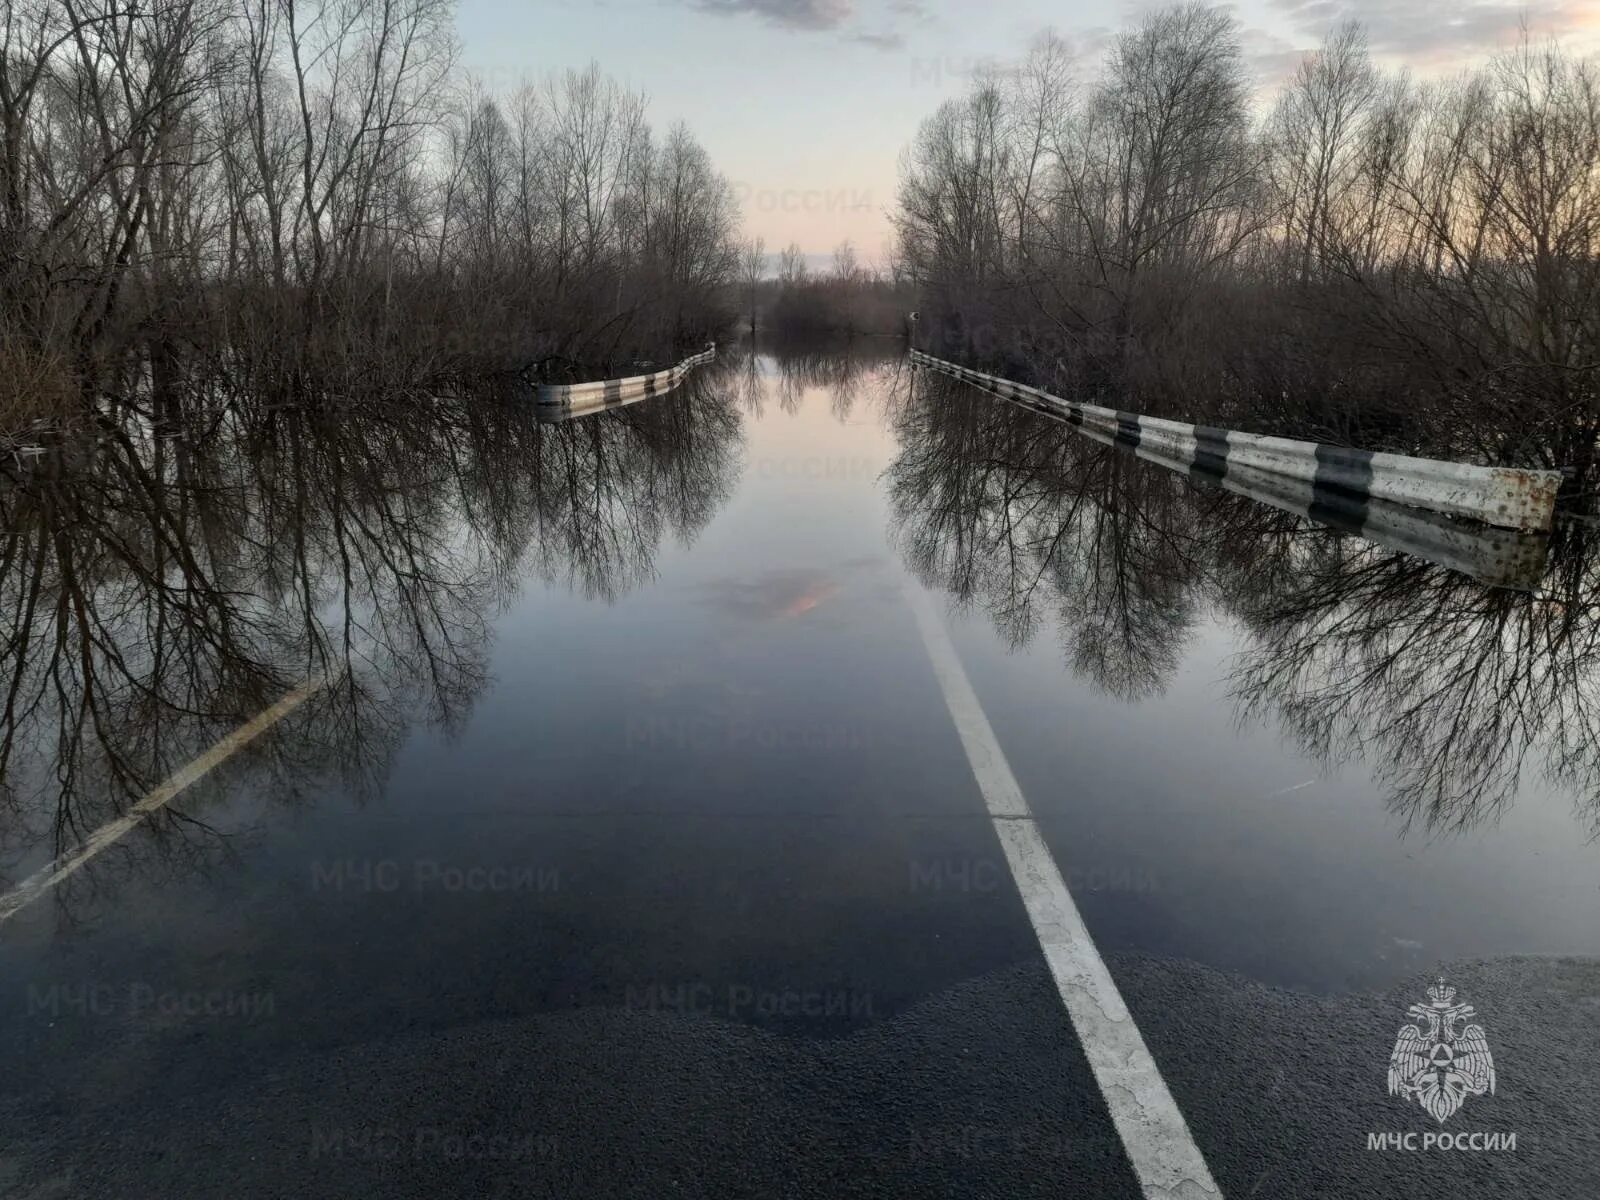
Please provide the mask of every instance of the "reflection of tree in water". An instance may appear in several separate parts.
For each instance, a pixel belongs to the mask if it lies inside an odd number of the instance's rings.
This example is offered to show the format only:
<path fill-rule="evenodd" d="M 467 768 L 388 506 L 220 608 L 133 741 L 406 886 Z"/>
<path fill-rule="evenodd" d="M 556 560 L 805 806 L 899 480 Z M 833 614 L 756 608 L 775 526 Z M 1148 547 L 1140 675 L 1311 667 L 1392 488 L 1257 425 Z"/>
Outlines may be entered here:
<path fill-rule="evenodd" d="M 904 401 L 897 427 L 902 449 L 890 472 L 898 539 L 919 577 L 982 609 L 1014 646 L 1030 640 L 1052 616 L 1061 627 L 1071 668 L 1114 696 L 1133 700 L 1160 692 L 1178 663 L 1188 630 L 1208 605 L 1235 615 L 1249 636 L 1230 674 L 1235 700 L 1247 720 L 1275 719 L 1302 748 L 1330 768 L 1354 759 L 1369 764 L 1404 822 L 1431 829 L 1464 829 L 1495 815 L 1511 800 L 1531 761 L 1580 798 L 1587 819 L 1600 831 L 1600 732 L 1595 669 L 1600 660 L 1594 556 L 1583 532 L 1567 531 L 1553 548 L 1550 570 L 1536 594 L 1485 587 L 1453 571 L 1220 490 L 1193 488 L 1181 476 L 937 376 L 920 375 Z"/>
<path fill-rule="evenodd" d="M 766 384 L 761 367 L 761 356 L 752 342 L 746 341 L 733 351 L 719 351 L 726 358 L 731 358 L 733 363 L 730 379 L 734 381 L 739 401 L 744 411 L 753 419 L 759 419 L 765 414 Z"/>
<path fill-rule="evenodd" d="M 1182 480 L 1155 476 L 1129 457 L 1085 439 L 1063 435 L 1062 426 L 1010 406 L 965 398 L 935 383 L 926 395 L 918 393 L 902 410 L 896 426 L 902 450 L 889 471 L 898 537 L 906 558 L 921 579 L 985 610 L 1014 647 L 1032 639 L 1049 611 L 1057 620 L 1073 667 L 1119 698 L 1135 700 L 1162 690 L 1192 622 L 1195 532 L 1192 510 L 1184 503 Z"/>
<path fill-rule="evenodd" d="M 1593 580 L 1557 569 L 1537 595 L 1485 588 L 1453 572 L 1402 555 L 1344 554 L 1333 541 L 1296 557 L 1293 579 L 1280 566 L 1271 582 L 1244 572 L 1225 592 L 1255 641 L 1237 659 L 1232 679 L 1234 694 L 1247 718 L 1275 717 L 1306 751 L 1331 767 L 1354 757 L 1366 761 L 1389 792 L 1402 819 L 1429 828 L 1468 828 L 1496 814 L 1513 799 L 1531 755 L 1556 783 L 1580 797 L 1591 821 L 1600 818 L 1600 737 L 1594 696 L 1600 647 L 1592 612 Z M 1571 546 L 1557 560 L 1579 551 Z"/>
<path fill-rule="evenodd" d="M 721 391 L 695 382 L 661 403 L 646 402 L 600 416 L 543 427 L 531 493 L 536 564 L 542 577 L 580 588 L 587 597 L 611 600 L 651 578 L 656 548 L 669 533 L 687 546 L 726 500 L 736 473 L 742 426 L 739 410 Z"/>
<path fill-rule="evenodd" d="M 136 418 L 105 422 L 99 442 L 67 447 L 0 485 L 0 514 L 9 535 L 0 551 L 0 604 L 6 631 L 0 663 L 0 853 L 62 852 L 303 679 L 330 679 L 291 719 L 294 735 L 273 738 L 250 751 L 274 797 L 292 801 L 302 779 L 327 774 L 363 795 L 377 786 L 413 712 L 451 728 L 460 724 L 485 682 L 491 614 L 511 593 L 526 561 L 542 576 L 608 599 L 648 578 L 662 537 L 693 538 L 727 495 L 742 426 L 735 405 L 709 387 L 692 387 L 653 402 L 565 425 L 538 426 L 528 407 L 471 396 L 332 412 L 282 410 L 245 400 L 206 411 L 204 397 L 156 437 Z M 161 816 L 168 829 L 204 833 L 198 822 L 169 809 Z"/>
<path fill-rule="evenodd" d="M 828 393 L 831 413 L 841 422 L 849 420 L 862 394 L 879 395 L 884 389 L 867 389 L 863 386 L 903 359 L 903 347 L 898 341 L 884 340 L 841 342 L 836 339 L 782 339 L 760 346 L 761 352 L 772 355 L 778 371 L 776 390 L 780 408 L 789 414 L 798 411 L 804 392 L 809 389 L 824 390 Z"/>

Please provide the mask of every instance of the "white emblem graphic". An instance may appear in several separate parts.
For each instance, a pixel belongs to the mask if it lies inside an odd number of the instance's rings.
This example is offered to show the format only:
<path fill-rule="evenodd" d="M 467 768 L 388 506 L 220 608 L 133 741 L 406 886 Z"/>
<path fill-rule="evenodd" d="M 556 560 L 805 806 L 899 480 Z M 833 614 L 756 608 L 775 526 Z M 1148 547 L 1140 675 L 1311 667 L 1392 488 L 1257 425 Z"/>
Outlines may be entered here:
<path fill-rule="evenodd" d="M 1473 1022 L 1457 1030 L 1457 1024 L 1477 1015 L 1471 1005 L 1454 1003 L 1456 988 L 1446 986 L 1442 978 L 1428 989 L 1429 1005 L 1413 1004 L 1407 1014 L 1426 1023 L 1426 1029 L 1419 1023 L 1401 1027 L 1389 1062 L 1388 1081 L 1389 1094 L 1416 1099 L 1422 1108 L 1442 1124 L 1459 1109 L 1467 1097 L 1495 1093 L 1495 1070 L 1482 1025 Z"/>

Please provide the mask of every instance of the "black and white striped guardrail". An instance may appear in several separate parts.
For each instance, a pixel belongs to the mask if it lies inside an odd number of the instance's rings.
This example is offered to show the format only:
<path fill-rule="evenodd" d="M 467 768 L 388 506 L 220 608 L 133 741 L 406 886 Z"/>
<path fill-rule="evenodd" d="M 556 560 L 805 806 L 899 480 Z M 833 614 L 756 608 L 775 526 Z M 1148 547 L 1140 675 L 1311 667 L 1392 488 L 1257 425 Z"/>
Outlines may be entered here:
<path fill-rule="evenodd" d="M 539 385 L 536 400 L 541 414 L 557 419 L 619 406 L 663 394 L 676 388 L 693 369 L 715 359 L 716 349 L 714 341 L 702 352 L 685 359 L 673 367 L 663 371 L 632 377 L 567 385 Z"/>
<path fill-rule="evenodd" d="M 1550 540 L 1545 534 L 1479 524 L 1467 524 L 1441 514 L 1372 497 L 1359 497 L 1340 489 L 1248 466 L 1230 464 L 1225 473 L 1210 466 L 1179 462 L 1143 445 L 1132 450 L 1136 456 L 1173 471 L 1186 471 L 1195 482 L 1215 485 L 1243 497 L 1359 536 L 1384 547 L 1441 565 L 1494 587 L 1533 590 L 1543 578 Z M 1115 436 L 1084 426 L 1083 434 L 1108 445 L 1117 445 Z M 1045 414 L 1062 421 L 1065 416 L 1040 408 Z"/>
<path fill-rule="evenodd" d="M 1544 534 L 1456 521 L 1444 515 L 1367 496 L 1363 498 L 1334 487 L 1234 463 L 1223 472 L 1214 464 L 1173 460 L 1146 444 L 1131 448 L 1136 456 L 1205 484 L 1215 485 L 1247 498 L 1356 535 L 1388 548 L 1441 565 L 1491 586 L 1533 591 L 1543 578 L 1550 542 Z M 1018 399 L 1012 402 L 1055 420 L 1070 423 L 1066 412 L 1047 404 Z M 1089 438 L 1110 446 L 1118 445 L 1117 435 L 1080 423 L 1076 427 Z"/>
<path fill-rule="evenodd" d="M 639 403 L 646 400 L 667 395 L 682 387 L 690 372 L 675 369 L 645 377 L 653 381 L 649 385 L 570 401 L 540 401 L 535 406 L 536 419 L 542 424 L 554 424 L 573 420 Z"/>
<path fill-rule="evenodd" d="M 969 369 L 912 349 L 911 361 L 981 388 L 1000 397 L 1061 418 L 1084 430 L 1166 461 L 1166 465 L 1191 468 L 1223 481 L 1246 468 L 1264 475 L 1303 482 L 1314 490 L 1333 489 L 1359 502 L 1373 499 L 1512 529 L 1549 531 L 1561 472 L 1478 466 L 1247 433 L 1144 416 L 1135 413 L 1065 400 L 1041 390 Z"/>

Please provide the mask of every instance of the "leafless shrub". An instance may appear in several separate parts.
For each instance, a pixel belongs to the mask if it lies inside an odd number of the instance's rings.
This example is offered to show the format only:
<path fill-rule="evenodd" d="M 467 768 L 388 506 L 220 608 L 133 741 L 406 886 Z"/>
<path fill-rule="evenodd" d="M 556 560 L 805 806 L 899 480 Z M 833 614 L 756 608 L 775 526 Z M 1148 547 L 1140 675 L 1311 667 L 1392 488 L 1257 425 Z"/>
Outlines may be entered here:
<path fill-rule="evenodd" d="M 1277 432 L 1487 461 L 1572 466 L 1581 482 L 1594 472 L 1600 409 L 1600 67 L 1530 41 L 1455 80 L 1423 87 L 1373 66 L 1360 27 L 1340 24 L 1283 88 L 1263 120 L 1251 120 L 1234 21 L 1221 10 L 1189 5 L 1153 13 L 1119 39 L 1098 71 L 1076 62 L 1061 43 L 1042 42 L 1024 69 L 1004 81 L 982 81 L 927 119 L 903 166 L 898 223 L 899 264 L 917 283 L 929 340 L 1063 388 L 1114 394 L 1119 402 Z"/>

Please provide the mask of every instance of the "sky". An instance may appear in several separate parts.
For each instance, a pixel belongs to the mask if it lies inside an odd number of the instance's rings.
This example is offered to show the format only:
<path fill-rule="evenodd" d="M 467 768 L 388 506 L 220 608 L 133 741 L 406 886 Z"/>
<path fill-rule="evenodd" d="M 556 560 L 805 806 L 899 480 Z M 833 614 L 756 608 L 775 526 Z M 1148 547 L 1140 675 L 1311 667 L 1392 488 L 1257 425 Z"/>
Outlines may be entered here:
<path fill-rule="evenodd" d="M 1077 50 L 1091 75 L 1115 32 L 1136 22 L 1148 4 L 1095 0 L 459 0 L 458 18 L 463 64 L 493 90 L 506 92 L 555 70 L 596 62 L 611 76 L 648 96 L 650 120 L 659 131 L 683 119 L 733 185 L 748 236 L 761 236 L 772 252 L 793 241 L 820 263 L 840 241 L 850 240 L 864 261 L 882 263 L 888 255 L 899 158 L 920 124 L 943 100 L 965 91 L 975 73 L 1018 61 L 1041 33 L 1051 29 Z M 1264 94 L 1318 44 L 1332 22 L 1351 16 L 1365 23 L 1376 59 L 1423 76 L 1453 72 L 1516 41 L 1522 20 L 1539 36 L 1554 35 L 1574 50 L 1600 49 L 1600 0 L 1240 0 L 1230 6 L 1241 23 L 1247 61 Z"/>

